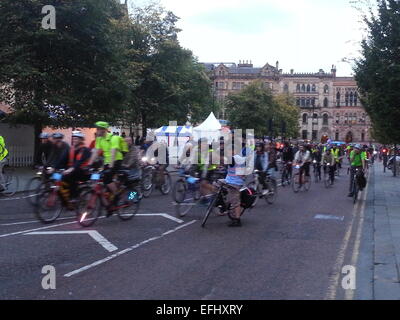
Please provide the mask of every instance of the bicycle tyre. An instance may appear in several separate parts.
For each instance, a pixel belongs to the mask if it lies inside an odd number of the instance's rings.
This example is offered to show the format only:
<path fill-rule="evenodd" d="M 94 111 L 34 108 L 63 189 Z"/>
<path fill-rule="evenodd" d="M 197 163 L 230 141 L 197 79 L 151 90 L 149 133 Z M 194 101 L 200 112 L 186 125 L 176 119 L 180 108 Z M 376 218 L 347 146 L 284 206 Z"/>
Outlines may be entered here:
<path fill-rule="evenodd" d="M 359 192 L 357 183 L 355 180 L 353 187 L 353 203 L 354 205 L 357 201 L 358 197 L 358 192 Z M 356 178 L 357 177 L 353 178 L 356 179 Z"/>
<path fill-rule="evenodd" d="M 151 196 L 152 193 L 154 188 L 153 177 L 153 173 L 151 172 L 146 172 L 143 177 L 142 182 L 142 191 L 143 197 L 147 198 Z"/>
<path fill-rule="evenodd" d="M 85 191 L 81 194 L 79 203 L 76 210 L 77 222 L 83 227 L 89 227 L 93 225 L 97 220 L 101 213 L 102 206 L 100 197 L 92 190 Z M 85 217 L 82 216 L 86 213 Z"/>
<path fill-rule="evenodd" d="M 26 184 L 25 189 L 24 196 L 29 204 L 34 206 L 37 202 L 37 198 L 38 192 L 41 188 L 43 183 L 41 178 L 39 177 L 34 177 L 29 180 Z"/>
<path fill-rule="evenodd" d="M 210 203 L 207 208 L 207 210 L 202 222 L 201 227 L 205 228 L 204 227 L 211 213 L 215 207 L 215 205 L 221 193 L 221 190 L 219 190 L 217 194 L 216 194 L 214 198 Z"/>
<path fill-rule="evenodd" d="M 186 183 L 184 179 L 178 179 L 174 184 L 172 192 L 172 197 L 173 199 L 176 203 L 180 203 L 184 201 L 186 197 L 187 187 Z"/>
<path fill-rule="evenodd" d="M 14 174 L 15 170 L 7 165 L 3 167 L 3 172 L 5 183 L 5 190 L 0 193 L 4 195 L 4 196 L 9 197 L 13 196 L 14 194 L 18 192 L 19 186 L 19 179 L 17 175 Z"/>
<path fill-rule="evenodd" d="M 119 201 L 125 202 L 128 197 L 128 193 L 135 192 L 136 192 L 135 198 L 137 195 L 138 197 L 136 201 L 131 201 L 131 205 L 129 207 L 122 209 L 118 210 L 118 216 L 122 221 L 126 221 L 130 220 L 137 214 L 139 209 L 140 209 L 140 200 L 138 191 L 133 188 L 127 188 L 120 196 L 120 197 Z M 117 206 L 119 205 L 117 201 Z"/>
<path fill-rule="evenodd" d="M 268 182 L 268 186 L 269 192 L 265 197 L 266 200 L 268 204 L 272 205 L 275 201 L 277 197 L 278 192 L 277 183 L 274 179 L 272 179 Z M 270 191 L 271 193 L 271 188 L 273 189 L 271 194 Z"/>
<path fill-rule="evenodd" d="M 45 224 L 50 224 L 57 220 L 58 218 L 64 210 L 64 206 L 63 205 L 62 200 L 58 192 L 52 189 L 44 190 L 38 195 L 34 213 L 38 220 Z M 50 212 L 49 216 L 45 215 L 46 207 L 52 205 L 48 201 L 53 200 L 55 204 L 50 207 L 48 211 Z M 49 197 L 53 197 L 53 199 L 49 199 Z"/>
<path fill-rule="evenodd" d="M 299 181 L 299 173 L 295 173 L 297 174 L 293 175 L 292 180 L 292 188 L 294 192 L 294 193 L 298 193 L 300 190 L 301 186 L 299 182 L 296 181 Z"/>
<path fill-rule="evenodd" d="M 160 191 L 163 195 L 167 195 L 169 194 L 171 190 L 172 180 L 170 174 L 167 172 L 164 173 L 165 178 L 165 182 L 164 184 L 160 186 Z"/>

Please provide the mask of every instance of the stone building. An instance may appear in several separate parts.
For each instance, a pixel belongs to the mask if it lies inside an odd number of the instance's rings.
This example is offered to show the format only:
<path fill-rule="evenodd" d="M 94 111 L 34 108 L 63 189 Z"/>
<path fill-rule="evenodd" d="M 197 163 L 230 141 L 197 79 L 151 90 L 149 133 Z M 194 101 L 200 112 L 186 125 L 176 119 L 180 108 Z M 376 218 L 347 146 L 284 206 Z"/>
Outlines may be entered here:
<path fill-rule="evenodd" d="M 370 134 L 370 121 L 359 100 L 356 81 L 351 77 L 337 77 L 335 65 L 328 73 L 321 69 L 315 73 L 295 73 L 293 69 L 288 73 L 283 73 L 277 61 L 275 66 L 268 64 L 260 68 L 255 68 L 250 61 L 240 61 L 239 64 L 233 63 L 204 63 L 205 68 L 207 69 L 214 84 L 214 98 L 223 103 L 228 94 L 239 91 L 253 81 L 260 80 L 276 94 L 283 93 L 291 94 L 295 98 L 296 104 L 301 110 L 299 122 L 300 126 L 299 139 L 319 141 L 324 138 L 329 138 L 336 141 L 357 142 L 369 143 L 371 139 Z M 225 119 L 225 110 L 221 110 L 220 118 Z"/>

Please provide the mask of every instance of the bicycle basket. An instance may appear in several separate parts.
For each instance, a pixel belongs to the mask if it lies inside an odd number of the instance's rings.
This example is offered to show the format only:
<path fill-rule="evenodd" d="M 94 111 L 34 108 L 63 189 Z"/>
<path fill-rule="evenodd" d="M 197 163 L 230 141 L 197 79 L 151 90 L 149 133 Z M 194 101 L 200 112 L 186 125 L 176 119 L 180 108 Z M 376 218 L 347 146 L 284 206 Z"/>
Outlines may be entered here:
<path fill-rule="evenodd" d="M 246 209 L 251 208 L 253 205 L 257 197 L 256 192 L 253 188 L 245 188 L 240 191 L 241 193 L 241 206 Z"/>

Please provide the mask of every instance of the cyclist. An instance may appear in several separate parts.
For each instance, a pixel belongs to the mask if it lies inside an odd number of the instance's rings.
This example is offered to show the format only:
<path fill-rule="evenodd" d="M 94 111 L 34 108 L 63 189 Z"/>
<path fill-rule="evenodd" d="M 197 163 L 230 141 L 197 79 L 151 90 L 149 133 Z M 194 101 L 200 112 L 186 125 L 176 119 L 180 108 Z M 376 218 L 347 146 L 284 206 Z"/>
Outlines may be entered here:
<path fill-rule="evenodd" d="M 50 139 L 50 134 L 46 133 L 40 133 L 39 137 L 41 141 L 39 148 L 39 150 L 36 156 L 35 162 L 35 166 L 40 167 L 42 167 L 47 166 L 54 146 L 51 140 Z"/>
<path fill-rule="evenodd" d="M 262 194 L 264 195 L 268 194 L 266 179 L 269 162 L 268 158 L 269 158 L 268 154 L 265 150 L 265 148 L 264 143 L 260 142 L 258 142 L 257 144 L 256 142 L 255 159 L 255 170 L 259 171 L 259 181 L 262 186 L 263 186 L 263 190 Z"/>
<path fill-rule="evenodd" d="M 366 167 L 366 154 L 360 149 L 362 149 L 361 145 L 357 144 L 351 152 L 350 155 L 350 162 L 351 166 L 350 181 L 349 193 L 348 197 L 353 197 L 354 193 L 353 186 L 354 176 L 357 169 L 361 169 L 363 173 Z"/>
<path fill-rule="evenodd" d="M 340 151 L 337 145 L 334 144 L 331 148 L 331 152 L 333 155 L 335 159 L 334 164 L 334 171 L 336 171 L 338 169 L 340 161 Z"/>
<path fill-rule="evenodd" d="M 230 206 L 229 209 L 232 217 L 235 217 L 229 225 L 231 227 L 241 227 L 241 223 L 240 216 L 242 212 L 241 203 L 241 195 L 240 190 L 245 183 L 246 176 L 249 174 L 249 171 L 245 164 L 251 164 L 251 160 L 254 152 L 245 147 L 245 135 L 242 139 L 244 145 L 241 154 L 234 155 L 232 160 L 232 164 L 228 166 L 228 170 L 226 178 L 226 182 L 228 185 L 228 189 L 227 202 Z"/>
<path fill-rule="evenodd" d="M 103 151 L 104 162 L 104 166 L 105 170 L 103 180 L 108 189 L 111 193 L 110 197 L 111 203 L 117 191 L 117 185 L 113 181 L 114 176 L 121 168 L 122 163 L 123 159 L 123 155 L 120 149 L 120 141 L 119 137 L 114 135 L 108 131 L 110 125 L 106 122 L 100 121 L 95 123 L 97 130 L 97 135 L 95 147 L 92 151 L 92 155 L 88 165 L 92 165 L 96 160 L 99 155 L 99 151 Z M 108 212 L 107 216 L 111 216 L 112 212 Z"/>
<path fill-rule="evenodd" d="M 287 140 L 284 142 L 284 146 L 282 150 L 282 156 L 283 166 L 285 166 L 287 168 L 289 176 L 290 178 L 292 174 L 292 168 L 291 163 L 293 162 L 294 158 L 294 151 L 292 147 Z"/>
<path fill-rule="evenodd" d="M 88 171 L 90 158 L 91 158 L 91 150 L 84 145 L 85 135 L 80 131 L 72 131 L 72 145 L 69 152 L 68 163 L 68 169 L 63 172 L 63 177 L 62 181 L 64 182 L 62 194 L 65 196 L 64 200 L 71 200 L 70 203 L 76 202 L 78 195 L 78 182 L 85 181 L 89 179 Z"/>
<path fill-rule="evenodd" d="M 5 146 L 5 142 L 3 137 L 0 134 L 0 192 L 4 191 L 5 189 L 5 180 L 3 174 L 3 168 L 7 161 L 6 157 L 8 156 L 8 151 Z"/>
<path fill-rule="evenodd" d="M 322 163 L 324 167 L 324 172 L 326 172 L 326 170 L 330 170 L 328 172 L 332 184 L 334 183 L 335 165 L 336 159 L 331 147 L 327 147 L 326 151 L 323 153 L 322 158 Z"/>
<path fill-rule="evenodd" d="M 215 192 L 215 189 L 213 185 L 212 186 L 214 174 L 218 167 L 218 165 L 212 163 L 212 153 L 215 151 L 209 146 L 207 138 L 201 138 L 199 141 L 197 148 L 198 148 L 197 152 L 198 160 L 197 170 L 196 170 L 201 178 L 200 185 L 200 192 L 202 196 Z"/>
<path fill-rule="evenodd" d="M 305 172 L 305 177 L 310 177 L 310 170 L 311 156 L 310 151 L 307 150 L 305 145 L 303 144 L 301 145 L 300 146 L 299 150 L 296 154 L 294 160 L 295 164 L 301 165 L 300 172 L 300 177 L 301 177 L 303 172 Z"/>
<path fill-rule="evenodd" d="M 48 161 L 49 166 L 57 170 L 62 169 L 66 169 L 68 164 L 68 159 L 70 147 L 69 144 L 64 141 L 63 142 L 64 136 L 64 134 L 60 133 L 54 133 L 52 136 L 53 143 L 54 145 Z"/>
<path fill-rule="evenodd" d="M 314 170 L 316 170 L 318 174 L 319 179 L 321 180 L 321 167 L 322 155 L 321 148 L 317 147 L 319 146 L 314 146 L 312 149 L 311 154 L 311 158 L 313 162 L 313 164 L 316 160 Z"/>

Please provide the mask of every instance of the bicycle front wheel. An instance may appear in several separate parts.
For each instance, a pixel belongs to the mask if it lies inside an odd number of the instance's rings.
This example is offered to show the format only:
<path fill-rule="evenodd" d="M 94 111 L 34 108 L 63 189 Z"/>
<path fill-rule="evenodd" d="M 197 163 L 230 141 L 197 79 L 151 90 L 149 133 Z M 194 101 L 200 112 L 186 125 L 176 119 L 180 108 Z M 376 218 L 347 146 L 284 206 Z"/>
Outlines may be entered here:
<path fill-rule="evenodd" d="M 59 193 L 53 189 L 49 189 L 43 191 L 38 195 L 35 210 L 35 214 L 39 221 L 45 224 L 51 223 L 57 220 L 57 219 L 61 214 L 64 209 Z"/>
<path fill-rule="evenodd" d="M 164 173 L 164 180 L 165 180 L 164 184 L 161 185 L 160 190 L 163 195 L 166 195 L 170 193 L 172 183 L 170 174 L 168 173 Z"/>
<path fill-rule="evenodd" d="M 4 196 L 9 197 L 13 196 L 19 189 L 19 179 L 17 175 L 15 174 L 14 169 L 7 166 L 6 165 L 3 169 L 3 173 L 5 182 L 5 187 L 4 185 L 5 190 L 2 193 Z"/>
<path fill-rule="evenodd" d="M 44 188 L 42 188 L 42 179 L 39 177 L 34 177 L 28 181 L 25 187 L 25 191 L 24 196 L 29 204 L 34 205 L 36 205 L 37 201 L 37 197 Z"/>
<path fill-rule="evenodd" d="M 100 215 L 101 211 L 101 200 L 99 196 L 92 189 L 81 194 L 79 203 L 76 210 L 77 220 L 80 225 L 84 227 L 89 227 L 95 223 Z"/>
<path fill-rule="evenodd" d="M 118 216 L 121 220 L 126 221 L 132 219 L 137 213 L 140 207 L 140 201 L 139 194 L 136 190 L 132 188 L 133 189 L 128 189 L 126 190 L 121 194 L 116 206 L 120 207 L 118 211 Z"/>
<path fill-rule="evenodd" d="M 298 193 L 300 191 L 301 185 L 299 179 L 300 179 L 300 175 L 298 173 L 294 175 L 293 174 L 292 181 L 292 188 L 295 193 Z"/>
<path fill-rule="evenodd" d="M 275 201 L 277 197 L 278 188 L 277 187 L 277 182 L 273 179 L 272 179 L 268 182 L 267 187 L 268 185 L 268 193 L 265 197 L 268 204 L 273 204 Z"/>

